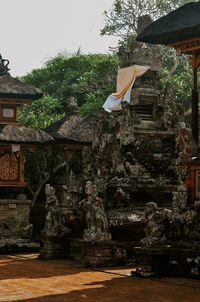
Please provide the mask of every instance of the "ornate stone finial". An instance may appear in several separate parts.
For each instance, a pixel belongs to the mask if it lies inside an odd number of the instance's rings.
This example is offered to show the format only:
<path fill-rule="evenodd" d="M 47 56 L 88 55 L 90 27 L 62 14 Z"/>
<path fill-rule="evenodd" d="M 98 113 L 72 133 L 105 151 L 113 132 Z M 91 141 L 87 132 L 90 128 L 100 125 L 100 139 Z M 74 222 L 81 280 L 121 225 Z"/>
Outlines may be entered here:
<path fill-rule="evenodd" d="M 151 16 L 149 15 L 142 15 L 144 16 L 140 16 L 138 19 L 137 26 L 137 34 L 141 33 L 149 24 L 153 22 L 153 20 Z"/>
<path fill-rule="evenodd" d="M 68 114 L 71 114 L 75 112 L 79 112 L 79 108 L 77 104 L 77 99 L 75 97 L 71 97 L 67 99 L 66 104 L 67 102 L 66 106 L 66 110 Z"/>
<path fill-rule="evenodd" d="M 0 53 L 0 76 L 6 74 L 7 74 L 10 69 L 8 68 L 9 62 L 10 61 L 6 59 L 2 59 L 2 55 Z"/>

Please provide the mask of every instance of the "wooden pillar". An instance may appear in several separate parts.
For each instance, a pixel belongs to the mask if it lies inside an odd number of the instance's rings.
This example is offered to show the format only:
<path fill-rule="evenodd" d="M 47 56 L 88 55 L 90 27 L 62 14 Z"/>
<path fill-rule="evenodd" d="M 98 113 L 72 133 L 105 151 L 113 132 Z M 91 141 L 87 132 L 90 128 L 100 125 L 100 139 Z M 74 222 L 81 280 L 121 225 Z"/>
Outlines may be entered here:
<path fill-rule="evenodd" d="M 197 145 L 198 147 L 198 99 L 197 82 L 197 74 L 199 63 L 199 55 L 198 57 L 195 53 L 192 58 L 193 79 L 192 94 L 192 133 L 194 138 Z"/>
<path fill-rule="evenodd" d="M 54 163 L 54 159 L 56 155 L 56 151 L 51 145 L 50 150 L 50 178 L 49 182 L 51 186 L 52 185 L 54 184 L 53 173 Z"/>
<path fill-rule="evenodd" d="M 72 152 L 70 151 L 66 151 L 66 176 L 65 181 L 66 187 L 68 185 L 69 181 L 69 162 L 72 155 Z"/>
<path fill-rule="evenodd" d="M 192 130 L 193 136 L 197 145 L 198 145 L 198 100 L 197 83 L 197 68 L 193 68 L 193 80 L 192 97 Z"/>

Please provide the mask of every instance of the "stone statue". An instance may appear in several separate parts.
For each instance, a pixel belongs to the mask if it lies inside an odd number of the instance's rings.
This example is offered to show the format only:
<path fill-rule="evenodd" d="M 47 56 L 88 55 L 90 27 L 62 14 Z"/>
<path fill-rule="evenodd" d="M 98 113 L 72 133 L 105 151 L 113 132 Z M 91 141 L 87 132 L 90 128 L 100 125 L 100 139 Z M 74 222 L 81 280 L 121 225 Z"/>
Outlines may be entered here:
<path fill-rule="evenodd" d="M 144 247 L 159 247 L 164 246 L 167 244 L 167 240 L 166 236 L 165 227 L 166 222 L 168 213 L 169 210 L 166 209 L 162 210 L 158 210 L 157 205 L 157 204 L 153 202 L 150 202 L 145 205 L 145 214 L 147 225 L 145 229 L 146 238 L 142 239 L 141 242 Z"/>
<path fill-rule="evenodd" d="M 89 148 L 85 147 L 84 147 L 82 151 L 82 159 L 84 170 L 84 177 L 93 178 L 96 171 L 95 160 L 91 150 Z"/>
<path fill-rule="evenodd" d="M 189 170 L 187 165 L 187 161 L 190 160 L 197 155 L 197 146 L 190 130 L 186 128 L 180 128 L 178 136 L 176 140 L 176 146 L 179 151 L 179 155 L 176 161 L 176 167 L 175 165 L 176 174 L 178 175 L 180 183 L 185 182 L 185 178 L 188 177 Z"/>
<path fill-rule="evenodd" d="M 65 226 L 66 215 L 65 213 L 61 213 L 59 209 L 59 204 L 57 198 L 55 194 L 55 189 L 49 184 L 47 184 L 45 189 L 46 199 L 46 217 L 45 226 L 43 230 L 42 231 L 42 235 L 45 237 L 63 237 L 67 235 L 71 230 L 71 229 Z"/>
<path fill-rule="evenodd" d="M 177 139 L 177 144 L 182 150 L 182 154 L 183 156 L 188 158 L 188 159 L 193 157 L 196 156 L 197 152 L 197 146 L 192 135 L 191 131 L 187 128 L 183 128 L 181 129 L 180 129 L 178 138 Z"/>
<path fill-rule="evenodd" d="M 174 116 L 174 120 L 175 124 L 179 126 L 179 128 L 184 128 L 185 126 L 185 121 L 184 123 L 185 118 L 184 109 L 182 104 L 178 103 L 176 106 L 176 108 Z"/>
<path fill-rule="evenodd" d="M 49 184 L 47 184 L 45 188 L 46 200 L 46 217 L 45 226 L 42 232 L 45 236 L 49 237 L 58 235 L 59 227 L 59 215 L 58 202 L 57 198 L 55 194 L 55 189 Z"/>
<path fill-rule="evenodd" d="M 86 240 L 93 240 L 97 241 L 110 240 L 111 238 L 111 234 L 107 231 L 109 231 L 109 226 L 102 199 L 98 197 L 98 195 L 96 187 L 91 181 L 86 182 L 85 192 L 87 196 L 87 199 L 82 201 L 82 203 L 85 213 L 85 217 L 86 221 L 87 229 L 84 230 L 83 239 Z"/>

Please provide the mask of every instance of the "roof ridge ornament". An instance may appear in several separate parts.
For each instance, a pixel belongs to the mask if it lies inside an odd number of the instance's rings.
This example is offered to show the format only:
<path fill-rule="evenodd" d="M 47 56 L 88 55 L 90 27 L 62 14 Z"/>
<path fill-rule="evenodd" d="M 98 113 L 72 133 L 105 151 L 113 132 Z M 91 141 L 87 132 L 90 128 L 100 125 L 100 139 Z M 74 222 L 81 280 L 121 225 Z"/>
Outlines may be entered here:
<path fill-rule="evenodd" d="M 8 68 L 9 62 L 9 60 L 5 59 L 3 59 L 1 53 L 0 56 L 0 76 L 6 74 L 7 74 L 10 69 Z"/>

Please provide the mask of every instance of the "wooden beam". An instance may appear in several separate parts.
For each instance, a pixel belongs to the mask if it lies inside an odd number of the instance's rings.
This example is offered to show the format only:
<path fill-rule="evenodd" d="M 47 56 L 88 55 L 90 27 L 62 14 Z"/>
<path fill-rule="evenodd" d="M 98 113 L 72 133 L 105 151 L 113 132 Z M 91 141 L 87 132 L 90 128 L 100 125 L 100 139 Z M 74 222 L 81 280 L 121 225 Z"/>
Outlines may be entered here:
<path fill-rule="evenodd" d="M 83 145 L 79 144 L 81 145 L 76 144 L 78 145 L 74 144 L 75 145 L 71 144 L 54 144 L 56 145 L 51 145 L 53 146 L 53 150 L 66 151 L 77 151 L 75 150 L 79 151 L 83 150 L 84 147 L 90 148 L 91 150 L 92 146 L 91 144 L 86 145 L 88 144 Z"/>
<path fill-rule="evenodd" d="M 168 44 L 168 46 L 174 47 L 176 49 L 179 56 L 183 54 L 184 53 L 195 54 L 200 48 L 200 37 L 199 37 L 191 39 L 182 41 L 181 41 Z"/>
<path fill-rule="evenodd" d="M 190 39 L 177 42 L 175 42 L 167 44 L 169 46 L 174 47 L 182 45 L 186 45 L 186 44 L 200 41 L 200 37 L 198 37 Z"/>
<path fill-rule="evenodd" d="M 8 182 L 4 181 L 6 182 L 0 181 L 0 187 L 26 187 L 27 184 L 25 182 L 21 183 L 23 182 Z"/>
<path fill-rule="evenodd" d="M 198 50 L 200 49 L 200 44 L 198 45 L 188 47 L 190 46 L 188 46 L 182 47 L 184 48 L 178 47 L 176 49 L 177 51 L 179 56 L 185 53 L 194 53 Z"/>
<path fill-rule="evenodd" d="M 33 101 L 34 100 L 28 99 L 23 99 L 7 98 L 0 98 L 0 104 L 10 104 L 23 105 L 23 104 L 25 105 Z"/>

